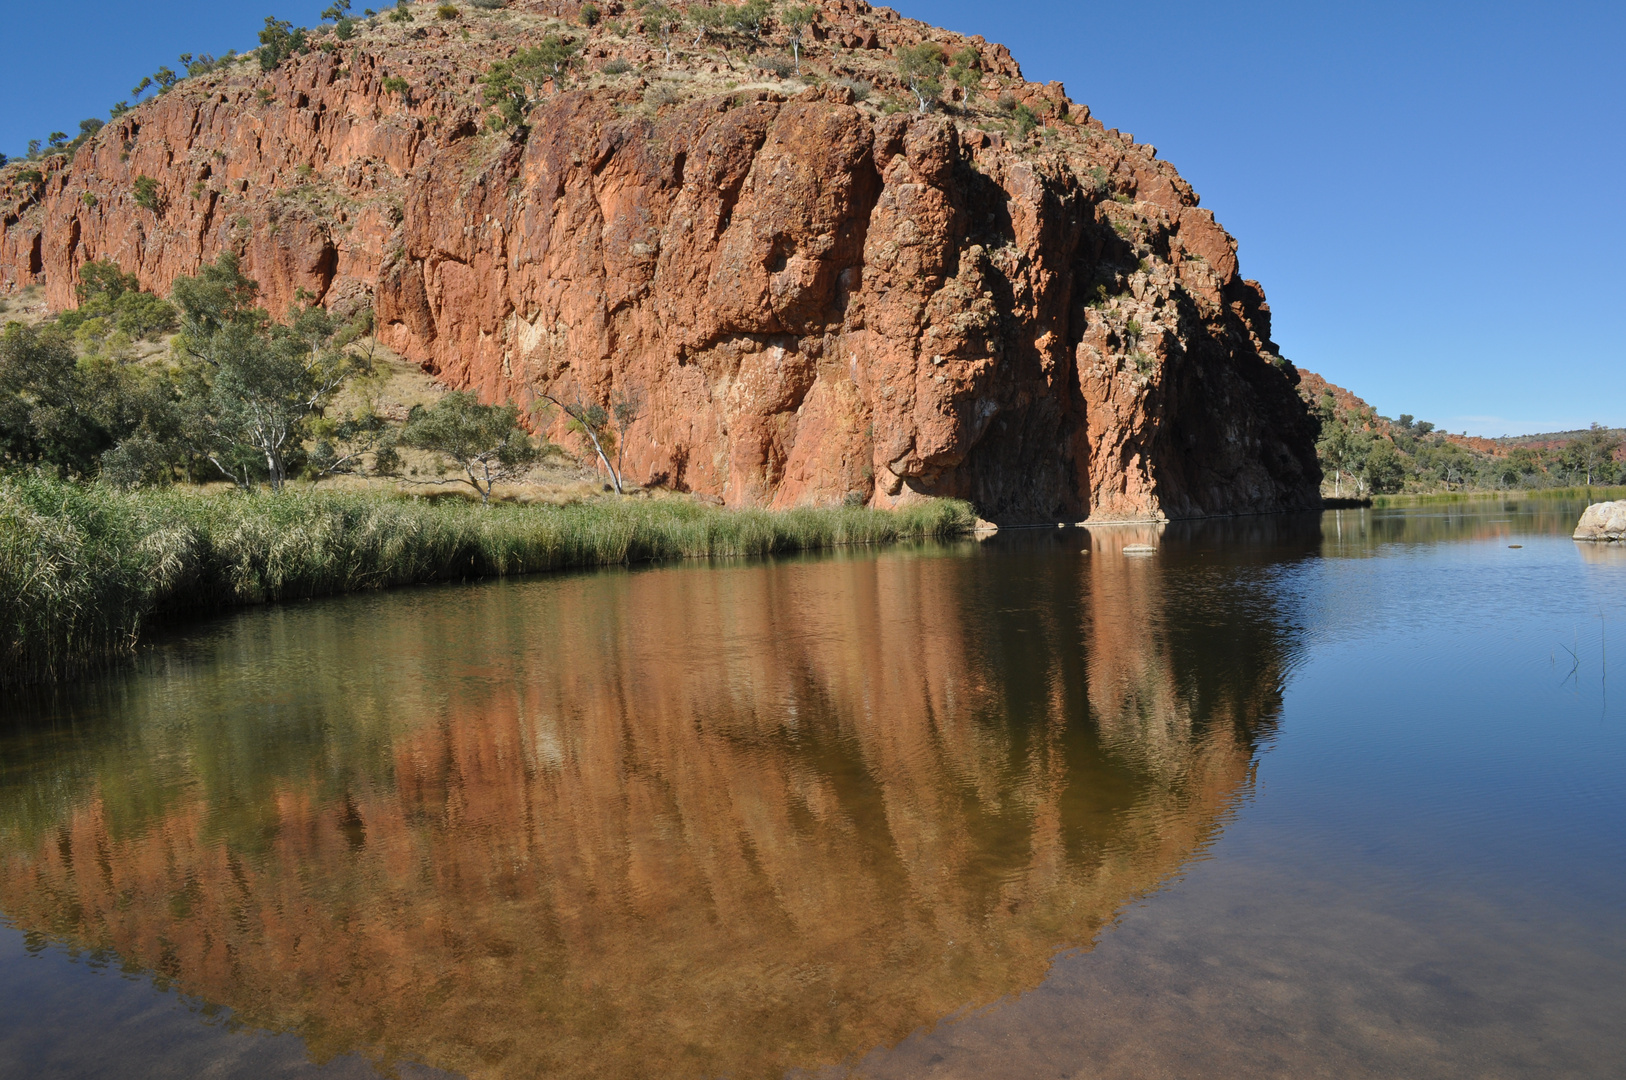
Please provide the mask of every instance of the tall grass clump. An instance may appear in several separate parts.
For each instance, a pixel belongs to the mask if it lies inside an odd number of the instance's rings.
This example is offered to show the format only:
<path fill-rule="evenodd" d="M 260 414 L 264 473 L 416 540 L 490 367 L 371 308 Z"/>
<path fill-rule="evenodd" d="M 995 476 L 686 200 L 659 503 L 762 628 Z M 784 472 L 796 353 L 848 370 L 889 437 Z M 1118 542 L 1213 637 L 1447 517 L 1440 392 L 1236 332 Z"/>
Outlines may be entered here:
<path fill-rule="evenodd" d="M 290 490 L 277 494 L 201 494 L 178 491 L 119 492 L 110 488 L 34 478 L 6 478 L 0 489 L 0 686 L 47 681 L 130 654 L 149 622 L 183 613 L 441 580 L 455 580 L 664 559 L 761 555 L 961 534 L 976 521 L 969 505 L 944 499 L 894 512 L 842 506 L 784 511 L 724 510 L 681 499 L 619 500 L 556 506 L 478 505 L 459 499 L 420 500 L 379 494 L 345 494 Z"/>
<path fill-rule="evenodd" d="M 11 683 L 58 679 L 75 667 L 109 659 L 132 649 L 156 591 L 152 571 L 162 572 L 164 559 L 155 559 L 131 507 L 95 489 L 35 480 L 0 483 L 0 674 L 0 682 Z"/>

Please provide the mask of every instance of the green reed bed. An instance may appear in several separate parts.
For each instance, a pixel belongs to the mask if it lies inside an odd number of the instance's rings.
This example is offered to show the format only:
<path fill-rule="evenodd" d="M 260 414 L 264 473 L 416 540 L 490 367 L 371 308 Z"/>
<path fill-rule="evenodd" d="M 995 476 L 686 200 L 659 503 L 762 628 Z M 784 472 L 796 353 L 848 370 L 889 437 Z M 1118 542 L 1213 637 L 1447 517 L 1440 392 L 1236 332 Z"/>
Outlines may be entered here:
<path fill-rule="evenodd" d="M 521 574 L 558 569 L 690 557 L 746 556 L 964 534 L 976 520 L 968 504 L 945 500 L 891 512 L 855 507 L 797 509 L 792 511 L 724 510 L 681 499 L 630 499 L 557 506 L 479 505 L 464 501 L 290 490 L 277 495 L 210 494 L 177 491 L 122 493 L 102 487 L 14 477 L 0 480 L 0 686 L 47 682 L 132 653 L 144 627 L 165 615 L 425 582 Z"/>
<path fill-rule="evenodd" d="M 1584 499 L 1593 502 L 1616 500 L 1626 497 L 1626 487 L 1596 485 L 1591 487 L 1583 486 L 1485 491 L 1410 493 L 1372 496 L 1371 505 L 1377 508 L 1415 506 L 1497 500 L 1506 501 Z"/>

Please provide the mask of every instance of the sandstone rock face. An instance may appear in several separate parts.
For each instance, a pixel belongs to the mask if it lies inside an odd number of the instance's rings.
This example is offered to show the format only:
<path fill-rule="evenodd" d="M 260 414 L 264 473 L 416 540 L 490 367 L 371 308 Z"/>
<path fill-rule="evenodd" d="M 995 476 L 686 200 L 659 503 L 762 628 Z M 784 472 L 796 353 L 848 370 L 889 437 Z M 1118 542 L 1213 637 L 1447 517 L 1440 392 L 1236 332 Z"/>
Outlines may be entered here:
<path fill-rule="evenodd" d="M 1626 541 L 1626 500 L 1592 504 L 1584 511 L 1574 535 L 1574 540 L 1591 541 Z"/>
<path fill-rule="evenodd" d="M 381 24 L 265 75 L 255 65 L 191 81 L 123 118 L 0 205 L 0 292 L 42 281 L 53 304 L 70 305 L 78 266 L 109 257 L 158 292 L 227 248 L 238 251 L 276 313 L 303 296 L 330 305 L 374 303 L 385 342 L 453 384 L 494 400 L 635 401 L 642 407 L 623 448 L 631 479 L 714 495 L 735 506 L 865 501 L 884 507 L 935 494 L 968 498 L 992 521 L 1164 518 L 1309 508 L 1319 504 L 1313 423 L 1294 389 L 1297 373 L 1270 341 L 1269 309 L 1259 285 L 1238 276 L 1235 243 L 1170 166 L 1068 100 L 1059 84 L 1027 84 L 1004 48 L 949 34 L 851 0 L 827 0 L 806 49 L 828 76 L 862 75 L 876 92 L 863 101 L 834 78 L 812 85 L 739 69 L 737 59 L 703 48 L 666 59 L 642 38 L 575 28 L 587 69 L 532 111 L 528 136 L 484 131 L 477 74 L 516 45 L 567 28 L 568 2 L 503 13 L 491 36 Z M 887 51 L 927 39 L 980 55 L 981 89 L 955 92 L 954 116 L 887 111 L 887 95 L 904 94 Z M 131 186 L 143 174 L 159 181 L 159 210 L 136 207 Z M 1025 136 L 1006 117 L 1020 103 L 1046 123 Z M 405 78 L 406 94 L 386 92 L 385 77 Z M 557 413 L 550 435 L 571 438 Z"/>

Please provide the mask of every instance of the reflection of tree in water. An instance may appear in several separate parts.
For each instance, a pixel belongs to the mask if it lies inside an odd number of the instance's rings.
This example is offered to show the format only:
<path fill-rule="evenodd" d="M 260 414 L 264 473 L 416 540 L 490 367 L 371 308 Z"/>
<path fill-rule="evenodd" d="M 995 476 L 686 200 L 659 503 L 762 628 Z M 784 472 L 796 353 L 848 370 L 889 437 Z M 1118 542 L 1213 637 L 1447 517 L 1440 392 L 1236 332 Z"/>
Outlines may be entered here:
<path fill-rule="evenodd" d="M 484 1075 L 767 1074 L 838 1061 L 958 1010 L 1035 986 L 1060 948 L 1084 944 L 1126 901 L 1153 888 L 1204 843 L 1248 779 L 1254 740 L 1275 717 L 1287 639 L 1272 605 L 1214 567 L 1173 572 L 1099 547 L 1095 557 L 1008 544 L 989 557 L 888 556 L 813 563 L 604 576 L 463 591 L 440 590 L 242 618 L 215 643 L 215 662 L 129 683 L 96 748 L 64 740 L 0 793 L 0 903 L 16 923 L 82 946 L 110 948 L 254 1024 L 301 1031 L 319 1056 L 356 1049 Z M 1203 606 L 1230 589 L 1247 603 L 1218 613 Z"/>

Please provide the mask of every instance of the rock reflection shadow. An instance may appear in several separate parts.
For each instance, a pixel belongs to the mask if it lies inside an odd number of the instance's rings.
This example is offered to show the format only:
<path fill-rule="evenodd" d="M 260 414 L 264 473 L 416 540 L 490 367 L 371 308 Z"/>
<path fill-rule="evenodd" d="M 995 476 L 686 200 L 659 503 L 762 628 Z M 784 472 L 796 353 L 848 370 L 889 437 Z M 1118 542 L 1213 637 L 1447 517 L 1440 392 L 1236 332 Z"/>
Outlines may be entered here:
<path fill-rule="evenodd" d="M 109 950 L 252 1025 L 303 1034 L 318 1060 L 351 1050 L 478 1075 L 773 1075 L 840 1062 L 958 1011 L 1036 986 L 1059 950 L 1088 945 L 1098 928 L 1197 854 L 1250 783 L 1254 749 L 1275 719 L 1291 632 L 1266 596 L 1227 608 L 1221 625 L 1187 593 L 1247 587 L 1221 572 L 1172 585 L 1159 561 L 1014 545 L 988 551 L 936 550 L 725 568 L 679 569 L 398 594 L 251 614 L 227 623 L 200 659 L 123 679 L 116 700 L 78 710 L 71 735 L 42 736 L 0 787 L 0 908 L 17 925 L 78 947 Z"/>

